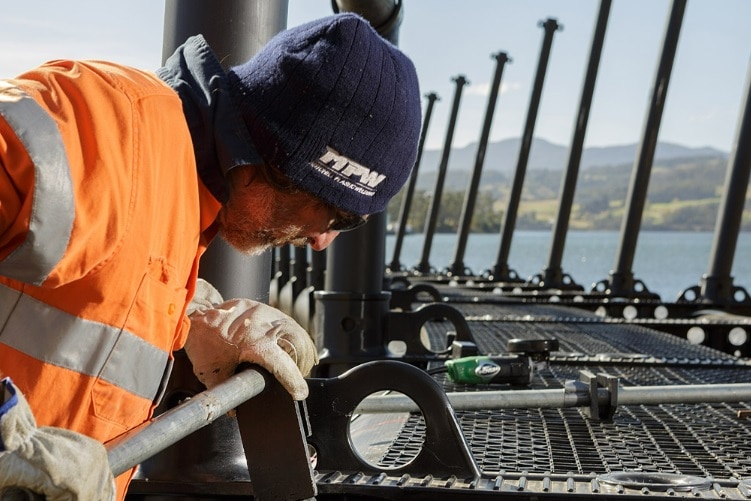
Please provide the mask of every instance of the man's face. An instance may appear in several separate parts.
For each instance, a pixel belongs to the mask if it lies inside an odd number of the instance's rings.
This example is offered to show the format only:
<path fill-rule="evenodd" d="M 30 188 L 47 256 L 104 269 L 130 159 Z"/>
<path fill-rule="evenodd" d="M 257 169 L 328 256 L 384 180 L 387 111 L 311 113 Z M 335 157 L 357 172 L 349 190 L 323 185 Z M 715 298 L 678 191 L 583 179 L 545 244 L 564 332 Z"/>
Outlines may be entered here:
<path fill-rule="evenodd" d="M 231 245 L 240 251 L 252 255 L 258 255 L 270 248 L 291 244 L 297 246 L 311 245 L 314 250 L 323 250 L 335 239 L 339 232 L 328 229 L 334 215 L 331 208 L 304 192 L 298 191 L 289 192 L 276 189 L 263 179 L 263 176 L 253 176 L 252 182 L 245 181 L 241 187 L 232 190 L 232 196 L 219 213 L 220 234 Z"/>

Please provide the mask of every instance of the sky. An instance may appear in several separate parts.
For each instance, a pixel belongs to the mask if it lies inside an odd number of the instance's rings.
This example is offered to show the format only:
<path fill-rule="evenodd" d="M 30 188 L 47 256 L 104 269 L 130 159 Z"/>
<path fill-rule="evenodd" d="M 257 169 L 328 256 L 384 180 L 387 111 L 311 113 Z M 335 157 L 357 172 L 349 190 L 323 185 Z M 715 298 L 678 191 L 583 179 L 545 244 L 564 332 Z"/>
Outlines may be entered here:
<path fill-rule="evenodd" d="M 529 104 L 543 38 L 540 22 L 553 17 L 563 28 L 555 33 L 533 135 L 567 147 L 571 141 L 600 0 L 403 0 L 404 15 L 399 34 L 399 47 L 414 61 L 423 95 L 433 91 L 438 95 L 426 137 L 425 148 L 441 150 L 446 143 L 447 126 L 456 88 L 453 78 L 462 74 L 470 83 L 463 88 L 452 145 L 459 148 L 479 141 L 488 106 L 488 95 L 496 64 L 492 55 L 503 51 L 512 60 L 504 66 L 501 93 L 494 108 L 490 141 L 522 136 L 529 111 Z M 739 114 L 748 85 L 748 70 L 751 51 L 751 0 L 688 0 L 658 139 L 692 147 L 712 147 L 729 153 L 733 148 Z M 95 0 L 26 0 L 4 3 L 0 24 L 0 78 L 11 78 L 50 59 L 107 59 L 151 71 L 161 65 L 164 0 L 130 0 L 118 2 Z M 606 146 L 638 143 L 642 136 L 671 2 L 667 0 L 613 0 L 584 146 Z M 288 27 L 331 14 L 331 0 L 288 0 Z"/>

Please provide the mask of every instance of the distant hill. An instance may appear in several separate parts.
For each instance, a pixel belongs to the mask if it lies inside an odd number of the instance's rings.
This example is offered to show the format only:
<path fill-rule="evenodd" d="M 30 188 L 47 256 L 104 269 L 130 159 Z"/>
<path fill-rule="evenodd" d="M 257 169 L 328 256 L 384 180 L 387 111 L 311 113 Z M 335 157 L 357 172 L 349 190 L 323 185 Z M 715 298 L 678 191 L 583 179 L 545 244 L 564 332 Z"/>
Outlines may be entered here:
<path fill-rule="evenodd" d="M 714 228 L 728 166 L 728 154 L 707 148 L 693 149 L 668 144 L 662 146 L 652 166 L 642 228 L 649 229 L 695 231 L 710 231 Z M 601 165 L 585 167 L 578 175 L 574 204 L 569 227 L 577 229 L 618 230 L 623 218 L 628 187 L 632 176 L 633 159 L 619 165 L 616 154 L 602 156 L 604 148 L 591 152 Z M 564 168 L 536 168 L 527 170 L 516 224 L 519 229 L 549 229 L 555 220 Z M 498 232 L 508 202 L 511 186 L 512 172 L 484 169 L 482 175 L 472 223 L 474 232 Z M 456 231 L 470 173 L 470 168 L 449 170 L 445 180 L 437 231 Z M 414 199 L 409 223 L 412 228 L 423 227 L 431 197 L 417 195 Z M 418 192 L 431 193 L 434 188 L 437 171 L 420 172 L 417 185 Z M 743 209 L 743 230 L 751 230 L 751 190 Z M 622 146 L 612 150 L 626 155 L 635 151 L 635 147 Z M 392 221 L 397 219 L 396 203 L 390 215 Z"/>
<path fill-rule="evenodd" d="M 482 171 L 498 171 L 510 176 L 515 171 L 518 160 L 520 144 L 520 138 L 514 138 L 488 143 Z M 569 147 L 555 144 L 540 138 L 534 138 L 531 146 L 527 170 L 545 169 L 552 170 L 564 170 L 568 163 Z M 586 148 L 582 155 L 580 169 L 633 163 L 637 152 L 637 144 Z M 726 152 L 707 147 L 693 148 L 671 143 L 660 142 L 656 148 L 655 160 L 666 160 L 678 158 L 691 158 L 728 156 Z M 473 143 L 461 148 L 453 148 L 449 156 L 448 171 L 457 170 L 472 170 L 475 165 L 478 143 Z M 442 150 L 426 150 L 422 154 L 419 172 L 437 171 L 443 154 Z"/>

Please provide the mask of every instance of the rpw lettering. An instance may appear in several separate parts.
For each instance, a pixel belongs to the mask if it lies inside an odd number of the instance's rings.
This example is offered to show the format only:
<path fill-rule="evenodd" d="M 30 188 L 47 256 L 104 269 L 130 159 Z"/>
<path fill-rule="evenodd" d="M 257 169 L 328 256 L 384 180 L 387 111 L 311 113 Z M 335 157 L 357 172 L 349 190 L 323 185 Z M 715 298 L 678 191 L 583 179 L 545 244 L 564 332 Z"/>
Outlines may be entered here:
<path fill-rule="evenodd" d="M 340 154 L 327 146 L 327 151 L 312 165 L 323 174 L 331 178 L 331 171 L 335 171 L 343 177 L 334 176 L 335 179 L 343 185 L 364 195 L 371 196 L 375 193 L 374 188 L 378 186 L 386 177 L 386 176 L 368 168 Z M 355 180 L 359 177 L 359 181 Z"/>

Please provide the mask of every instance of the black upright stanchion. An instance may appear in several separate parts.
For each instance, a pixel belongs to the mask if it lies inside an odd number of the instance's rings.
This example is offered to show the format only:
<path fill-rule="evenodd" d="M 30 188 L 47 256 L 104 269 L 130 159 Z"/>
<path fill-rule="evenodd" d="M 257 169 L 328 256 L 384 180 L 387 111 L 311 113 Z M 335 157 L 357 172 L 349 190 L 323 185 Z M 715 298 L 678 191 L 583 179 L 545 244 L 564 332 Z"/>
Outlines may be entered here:
<path fill-rule="evenodd" d="M 553 233 L 548 263 L 542 274 L 536 276 L 533 280 L 541 287 L 548 288 L 565 288 L 582 290 L 581 286 L 577 285 L 569 275 L 563 273 L 562 266 L 562 260 L 581 159 L 586 131 L 607 24 L 612 0 L 601 0 L 596 23 L 577 116 L 566 170 L 562 184 L 557 215 Z"/>
<path fill-rule="evenodd" d="M 203 33 L 224 67 L 243 63 L 262 47 L 268 39 L 286 27 L 287 1 L 273 3 L 230 1 L 215 5 L 199 0 L 168 0 L 165 5 L 165 26 L 163 40 L 163 58 L 167 57 L 191 35 Z M 226 297 L 246 297 L 264 302 L 269 302 L 269 277 L 271 273 L 271 252 L 258 256 L 246 256 L 233 249 L 221 239 L 215 239 L 201 258 L 201 276 L 210 282 Z"/>
<path fill-rule="evenodd" d="M 451 113 L 449 121 L 441 160 L 437 176 L 434 190 L 429 207 L 424 230 L 424 243 L 420 261 L 415 268 L 419 273 L 429 273 L 431 269 L 429 258 L 434 233 L 437 222 L 444 182 L 448 164 L 458 112 L 463 86 L 469 83 L 463 75 L 459 75 L 453 79 L 456 85 Z"/>
<path fill-rule="evenodd" d="M 464 257 L 478 189 L 481 176 L 494 113 L 505 63 L 510 60 L 503 51 L 492 55 L 496 62 L 496 67 L 483 126 L 477 152 L 473 172 L 468 185 L 461 216 L 457 243 L 453 260 L 449 268 L 450 275 L 464 275 L 466 268 L 464 261 Z"/>
<path fill-rule="evenodd" d="M 491 272 L 493 281 L 519 281 L 517 274 L 509 269 L 508 261 L 515 224 L 530 151 L 534 133 L 534 129 L 554 33 L 561 27 L 555 19 L 550 18 L 539 24 L 544 30 L 543 41 L 523 134 L 515 173 L 501 234 L 501 238 L 497 260 Z"/>
<path fill-rule="evenodd" d="M 318 252 L 312 252 L 311 263 L 309 270 L 308 283 L 316 290 L 320 290 L 324 288 L 325 283 L 326 257 L 326 251 L 320 251 Z"/>
<path fill-rule="evenodd" d="M 392 273 L 402 270 L 402 266 L 399 260 L 402 246 L 407 226 L 411 205 L 414 195 L 418 171 L 424 147 L 424 143 L 434 104 L 439 98 L 436 93 L 429 93 L 425 96 L 428 100 L 427 107 L 423 121 L 421 135 L 418 148 L 417 158 L 401 203 L 399 215 L 399 221 L 395 236 L 395 241 L 392 261 L 387 267 Z"/>
<path fill-rule="evenodd" d="M 283 287 L 279 290 L 278 308 L 289 315 L 293 315 L 294 304 L 299 294 L 307 287 L 308 269 L 308 249 L 306 245 L 305 247 L 294 247 L 293 252 L 294 259 L 290 261 L 289 279 Z"/>
<path fill-rule="evenodd" d="M 654 158 L 661 119 L 663 112 L 679 36 L 687 0 L 673 0 L 666 28 L 661 57 L 658 64 L 649 107 L 644 126 L 643 135 L 633 169 L 631 182 L 626 201 L 626 213 L 622 224 L 619 247 L 614 270 L 610 272 L 609 279 L 597 283 L 594 288 L 609 295 L 619 297 L 639 297 L 659 299 L 657 295 L 650 292 L 640 280 L 635 280 L 632 269 L 644 207 L 645 206 L 651 169 Z"/>
<path fill-rule="evenodd" d="M 270 304 L 276 307 L 279 303 L 279 297 L 280 293 L 290 279 L 291 263 L 291 246 L 285 245 L 276 249 L 276 253 L 275 266 L 276 270 L 271 281 L 270 292 Z"/>
<path fill-rule="evenodd" d="M 216 496 L 229 495 L 237 492 L 238 485 L 251 483 L 255 498 L 307 499 L 317 494 L 301 430 L 293 430 L 301 420 L 299 409 L 286 394 L 276 393 L 270 397 L 276 413 L 284 407 L 285 414 L 275 414 L 280 425 L 276 437 L 291 437 L 291 444 L 279 444 L 284 453 L 283 458 L 263 453 L 263 446 L 247 450 L 248 454 L 259 454 L 264 462 L 264 469 L 247 467 L 255 462 L 245 454 L 242 439 L 250 439 L 250 446 L 259 442 L 238 425 L 248 413 L 248 406 L 240 405 L 237 409 L 237 421 L 221 414 L 216 420 L 141 464 L 137 476 L 148 480 L 134 479 L 130 486 L 131 493 L 135 489 L 142 498 L 158 498 L 178 493 L 166 492 L 164 486 L 193 485 L 192 492 L 209 492 Z M 274 35 L 286 27 L 287 1 L 271 2 L 249 2 L 245 0 L 228 0 L 220 2 L 206 2 L 202 0 L 166 0 L 165 5 L 163 60 L 190 36 L 202 33 L 224 67 L 244 63 Z M 225 297 L 247 297 L 262 301 L 268 301 L 271 270 L 271 252 L 259 257 L 248 257 L 236 251 L 217 238 L 201 259 L 201 275 L 216 286 Z M 159 415 L 174 409 L 179 401 L 191 398 L 202 391 L 203 387 L 194 376 L 190 363 L 182 350 L 175 352 L 174 367 L 165 392 L 165 398 L 154 414 Z M 281 482 L 268 472 L 284 471 L 285 481 Z M 282 459 L 287 463 L 283 466 L 278 463 Z M 217 410 L 221 402 L 214 402 Z"/>
<path fill-rule="evenodd" d="M 731 273 L 738 238 L 741 226 L 751 168 L 751 64 L 747 74 L 747 87 L 732 154 L 729 161 L 728 172 L 726 176 L 723 197 L 718 213 L 708 272 L 702 278 L 701 285 L 682 292 L 679 297 L 679 301 L 692 301 L 725 306 L 738 303 L 751 304 L 751 298 L 745 288 L 734 286 Z"/>
<path fill-rule="evenodd" d="M 356 230 L 340 234 L 327 250 L 324 289 L 313 292 L 315 302 L 313 328 L 320 356 L 320 363 L 314 370 L 316 376 L 322 377 L 338 375 L 364 360 L 382 357 L 385 353 L 384 332 L 391 294 L 384 290 L 386 215 L 385 211 L 371 216 L 367 224 Z M 352 1 L 337 0 L 332 2 L 335 11 L 353 11 L 359 13 L 375 27 L 379 34 L 393 43 L 397 42 L 399 25 L 403 16 L 402 1 Z"/>

